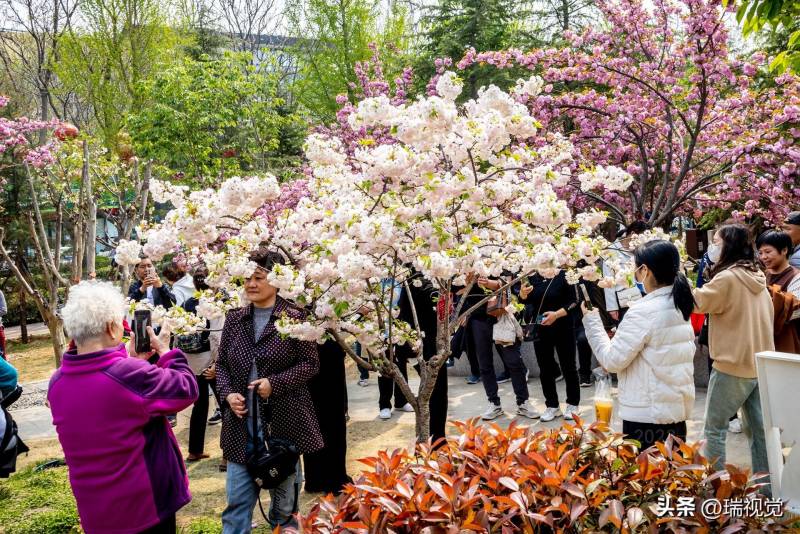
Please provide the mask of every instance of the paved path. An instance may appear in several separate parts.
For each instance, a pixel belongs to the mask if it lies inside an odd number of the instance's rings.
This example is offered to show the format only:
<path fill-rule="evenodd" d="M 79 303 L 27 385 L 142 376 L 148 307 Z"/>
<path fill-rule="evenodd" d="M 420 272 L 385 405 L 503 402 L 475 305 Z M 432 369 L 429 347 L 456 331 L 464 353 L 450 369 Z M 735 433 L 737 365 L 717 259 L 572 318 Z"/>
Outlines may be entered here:
<path fill-rule="evenodd" d="M 27 325 L 28 335 L 33 336 L 49 334 L 49 331 L 45 323 L 33 323 Z M 20 326 L 11 326 L 5 328 L 6 338 L 9 340 L 15 340 L 21 337 Z"/>
<path fill-rule="evenodd" d="M 20 428 L 20 433 L 25 441 L 56 437 L 49 409 L 41 404 L 48 385 L 46 380 L 25 385 L 26 392 L 16 409 L 12 413 Z M 414 424 L 414 413 L 395 412 L 390 420 L 385 421 L 378 418 L 378 394 L 377 381 L 373 373 L 367 387 L 356 386 L 354 372 L 349 372 L 348 392 L 351 423 L 366 423 L 385 426 L 389 430 L 395 424 Z M 462 377 L 450 376 L 449 381 L 449 415 L 451 419 L 463 420 L 478 416 L 487 404 L 482 384 L 468 385 Z M 749 449 L 745 435 L 729 433 L 727 442 L 728 461 L 737 465 L 750 468 Z M 703 418 L 706 395 L 705 389 L 698 389 L 691 419 L 687 424 L 690 442 L 702 439 Z M 581 389 L 581 416 L 588 422 L 595 420 L 592 400 L 593 388 Z M 515 407 L 513 390 L 510 383 L 500 384 L 500 394 L 503 406 L 508 412 Z M 538 378 L 532 378 L 528 384 L 531 397 L 540 411 L 544 409 L 543 396 Z M 531 422 L 537 427 L 555 427 L 560 424 L 561 418 L 549 423 Z M 179 416 L 179 426 L 188 425 L 189 408 Z M 557 386 L 562 403 L 565 396 L 565 385 L 562 380 Z M 495 421 L 506 426 L 512 419 L 507 415 Z M 411 382 L 412 389 L 416 392 L 418 381 L 412 371 Z M 614 429 L 621 430 L 621 421 L 617 419 L 611 421 Z M 34 397 L 27 401 L 26 396 Z"/>

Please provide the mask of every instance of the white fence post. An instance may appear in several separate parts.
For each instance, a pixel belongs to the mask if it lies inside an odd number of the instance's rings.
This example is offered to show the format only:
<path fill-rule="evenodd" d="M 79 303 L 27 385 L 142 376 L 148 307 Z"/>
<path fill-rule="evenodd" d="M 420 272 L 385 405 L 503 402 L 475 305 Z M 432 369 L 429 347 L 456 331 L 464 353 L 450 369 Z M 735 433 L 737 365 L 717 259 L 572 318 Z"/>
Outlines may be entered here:
<path fill-rule="evenodd" d="M 773 497 L 786 500 L 788 509 L 794 513 L 800 513 L 800 402 L 800 355 L 772 351 L 756 353 L 756 361 L 761 403 L 763 415 L 771 485 Z M 783 442 L 793 448 L 784 463 Z"/>

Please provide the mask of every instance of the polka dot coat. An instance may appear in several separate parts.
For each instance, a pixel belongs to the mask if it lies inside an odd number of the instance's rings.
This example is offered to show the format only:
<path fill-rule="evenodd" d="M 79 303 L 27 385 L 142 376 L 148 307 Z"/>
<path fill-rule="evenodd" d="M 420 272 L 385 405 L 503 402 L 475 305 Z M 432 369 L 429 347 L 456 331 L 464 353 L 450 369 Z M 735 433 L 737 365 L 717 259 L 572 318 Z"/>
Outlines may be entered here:
<path fill-rule="evenodd" d="M 303 454 L 321 449 L 324 445 L 307 383 L 320 370 L 316 343 L 298 340 L 280 335 L 275 326 L 275 321 L 284 314 L 301 319 L 304 312 L 294 307 L 284 299 L 277 297 L 271 318 L 260 337 L 255 341 L 253 329 L 252 305 L 228 312 L 222 332 L 217 363 L 217 385 L 220 398 L 225 399 L 230 393 L 240 393 L 246 397 L 250 392 L 247 388 L 250 369 L 255 358 L 259 377 L 267 377 L 272 385 L 272 392 L 269 401 L 272 405 L 271 435 L 291 440 Z M 246 462 L 247 428 L 248 418 L 241 419 L 227 408 L 224 412 L 221 436 L 221 447 L 226 460 L 242 464 Z M 262 426 L 266 425 L 264 400 L 260 400 L 259 413 L 261 417 Z"/>

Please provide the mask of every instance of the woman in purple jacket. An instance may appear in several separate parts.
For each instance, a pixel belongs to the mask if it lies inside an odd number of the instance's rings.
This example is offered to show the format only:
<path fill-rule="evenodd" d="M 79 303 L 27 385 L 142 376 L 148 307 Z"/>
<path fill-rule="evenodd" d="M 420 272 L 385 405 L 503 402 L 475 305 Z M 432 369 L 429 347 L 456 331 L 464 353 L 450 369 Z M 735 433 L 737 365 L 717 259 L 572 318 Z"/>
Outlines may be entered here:
<path fill-rule="evenodd" d="M 176 511 L 190 501 L 188 478 L 178 445 L 166 417 L 191 405 L 199 394 L 194 374 L 180 350 L 172 350 L 148 328 L 152 348 L 159 357 L 155 365 L 148 362 L 153 353 L 135 354 L 133 338 L 127 348 L 122 344 L 125 301 L 119 290 L 109 283 L 86 281 L 72 287 L 62 313 L 67 334 L 75 340 L 76 348 L 64 354 L 62 365 L 51 378 L 48 394 L 53 419 L 69 470 L 70 483 L 75 496 L 83 530 L 87 533 L 127 534 L 176 532 Z"/>
<path fill-rule="evenodd" d="M 309 380 L 320 371 L 316 343 L 279 335 L 275 322 L 284 315 L 294 319 L 302 319 L 305 313 L 277 295 L 277 290 L 266 280 L 275 263 L 284 263 L 281 254 L 261 249 L 253 253 L 250 258 L 258 267 L 245 284 L 246 295 L 251 305 L 227 313 L 222 333 L 216 369 L 218 394 L 229 406 L 224 411 L 221 435 L 221 445 L 224 457 L 228 461 L 226 487 L 227 506 L 222 515 L 223 534 L 241 534 L 250 532 L 253 512 L 260 490 L 248 474 L 246 463 L 248 455 L 254 452 L 254 441 L 263 446 L 264 439 L 263 430 L 268 424 L 272 435 L 293 442 L 302 454 L 322 449 L 323 442 L 312 399 L 307 386 Z M 294 472 L 275 489 L 270 490 L 271 500 L 268 519 L 272 526 L 297 527 L 294 516 L 298 509 L 298 496 L 302 475 L 299 461 Z M 251 436 L 253 423 L 255 417 L 258 436 Z M 252 390 L 258 393 L 257 403 L 252 402 Z M 268 419 L 267 404 L 269 401 L 271 418 Z"/>

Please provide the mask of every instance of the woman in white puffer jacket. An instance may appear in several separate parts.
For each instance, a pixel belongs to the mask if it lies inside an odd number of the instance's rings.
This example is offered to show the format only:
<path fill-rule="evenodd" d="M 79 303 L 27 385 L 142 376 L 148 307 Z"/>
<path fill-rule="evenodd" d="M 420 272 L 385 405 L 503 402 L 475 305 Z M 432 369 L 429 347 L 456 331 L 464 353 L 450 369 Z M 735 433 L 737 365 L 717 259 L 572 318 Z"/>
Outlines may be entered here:
<path fill-rule="evenodd" d="M 618 374 L 619 414 L 623 422 L 623 433 L 641 443 L 643 450 L 664 439 L 670 434 L 686 440 L 686 421 L 690 416 L 695 397 L 693 360 L 695 352 L 694 333 L 688 319 L 695 305 L 687 278 L 680 271 L 680 258 L 677 248 L 669 241 L 655 240 L 640 246 L 634 253 L 636 281 L 643 285 L 646 295 L 632 305 L 620 324 L 613 339 L 609 339 L 598 312 L 584 310 L 583 322 L 588 340 L 599 363 L 608 371 Z"/>

